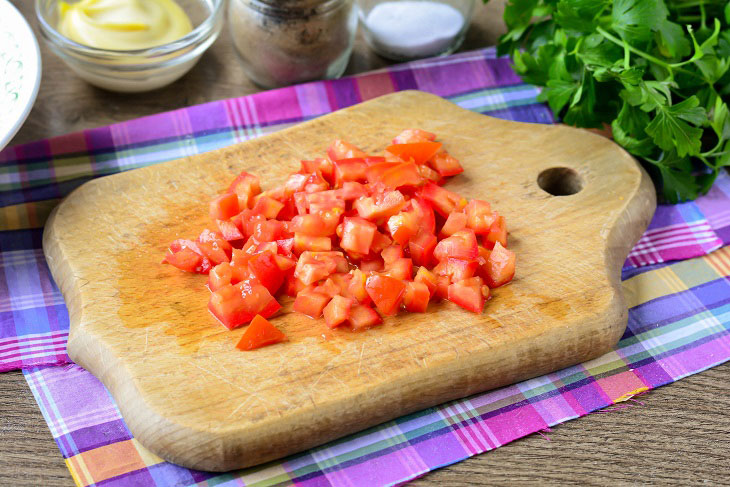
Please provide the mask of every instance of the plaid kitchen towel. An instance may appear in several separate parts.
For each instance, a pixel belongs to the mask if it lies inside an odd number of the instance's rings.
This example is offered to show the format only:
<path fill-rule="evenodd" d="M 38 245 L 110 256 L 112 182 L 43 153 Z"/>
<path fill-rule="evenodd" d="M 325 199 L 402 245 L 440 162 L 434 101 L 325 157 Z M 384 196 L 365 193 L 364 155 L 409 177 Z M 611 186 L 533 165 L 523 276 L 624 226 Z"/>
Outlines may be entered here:
<path fill-rule="evenodd" d="M 89 179 L 224 147 L 240 141 L 260 136 L 377 96 L 405 89 L 418 89 L 440 95 L 465 108 L 497 117 L 527 122 L 553 123 L 549 108 L 536 102 L 537 89 L 520 81 L 506 58 L 496 58 L 494 48 L 441 58 L 418 61 L 339 80 L 315 82 L 234 99 L 223 100 L 6 149 L 0 153 L 0 372 L 19 368 L 69 362 L 64 349 L 68 333 L 68 315 L 61 296 L 49 273 L 41 248 L 42 227 L 49 213 L 62 197 Z M 672 206 L 660 206 L 646 233 L 629 256 L 625 266 L 634 267 L 703 255 L 730 241 L 730 177 L 724 172 L 710 193 L 693 202 Z"/>
<path fill-rule="evenodd" d="M 625 271 L 623 285 L 629 308 L 628 328 L 615 350 L 597 359 L 547 375 L 408 415 L 297 455 L 262 466 L 223 474 L 195 471 L 167 463 L 140 445 L 131 435 L 106 389 L 92 374 L 75 365 L 33 368 L 23 372 L 76 483 L 80 486 L 274 486 L 295 484 L 301 486 L 377 486 L 403 483 L 429 471 L 500 446 L 521 437 L 628 399 L 639 393 L 667 384 L 730 359 L 730 245 L 703 257 L 645 268 L 644 272 Z"/>

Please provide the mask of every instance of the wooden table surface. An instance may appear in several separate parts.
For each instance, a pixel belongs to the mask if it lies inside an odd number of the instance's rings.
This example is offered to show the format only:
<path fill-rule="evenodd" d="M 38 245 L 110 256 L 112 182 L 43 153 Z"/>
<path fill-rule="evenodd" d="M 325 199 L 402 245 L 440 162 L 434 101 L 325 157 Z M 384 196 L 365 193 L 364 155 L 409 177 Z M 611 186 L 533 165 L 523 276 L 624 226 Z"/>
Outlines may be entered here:
<path fill-rule="evenodd" d="M 730 376 L 730 362 L 642 396 L 627 409 L 591 415 L 558 426 L 545 436 L 533 435 L 493 451 L 433 472 L 416 481 L 414 485 L 449 485 L 460 486 L 494 484 L 526 485 L 541 481 L 553 484 L 605 485 L 730 484 Z M 43 76 L 38 99 L 27 121 L 10 144 L 17 144 L 214 100 L 254 93 L 260 90 L 245 78 L 235 55 L 226 30 L 191 73 L 172 85 L 149 94 L 118 95 L 90 87 L 76 77 L 42 44 Z M 74 486 L 71 477 L 30 392 L 20 372 L 0 373 L 0 485 Z M 501 21 L 502 0 L 494 0 L 485 7 L 479 5 L 463 49 L 472 49 L 493 44 L 504 28 Z M 387 61 L 370 52 L 359 35 L 347 73 L 356 73 L 388 65 Z M 33 19 L 33 2 L 29 0 L 11 0 L 28 19 Z"/>

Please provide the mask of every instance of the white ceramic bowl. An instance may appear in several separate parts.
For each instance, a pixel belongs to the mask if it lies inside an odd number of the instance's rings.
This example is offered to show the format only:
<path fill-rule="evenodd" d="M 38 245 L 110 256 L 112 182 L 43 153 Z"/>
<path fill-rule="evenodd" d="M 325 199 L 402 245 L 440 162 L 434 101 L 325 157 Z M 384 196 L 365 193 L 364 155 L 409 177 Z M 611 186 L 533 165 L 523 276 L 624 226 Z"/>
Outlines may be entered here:
<path fill-rule="evenodd" d="M 38 92 L 41 76 L 41 58 L 37 41 L 29 25 L 17 9 L 6 0 L 0 0 L 0 151 L 17 132 L 25 121 L 32 107 Z"/>

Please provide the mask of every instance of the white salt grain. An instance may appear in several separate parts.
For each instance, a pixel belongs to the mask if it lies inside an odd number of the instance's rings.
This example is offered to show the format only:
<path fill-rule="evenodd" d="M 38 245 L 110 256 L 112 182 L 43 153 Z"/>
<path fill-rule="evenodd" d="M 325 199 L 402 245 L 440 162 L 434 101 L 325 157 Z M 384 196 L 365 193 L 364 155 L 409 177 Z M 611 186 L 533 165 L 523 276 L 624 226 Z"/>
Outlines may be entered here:
<path fill-rule="evenodd" d="M 428 1 L 406 0 L 379 3 L 370 11 L 365 20 L 366 27 L 371 32 L 371 41 L 376 51 L 402 58 L 416 58 L 439 54 L 447 50 L 461 32 L 465 22 L 464 16 L 455 8 L 446 4 Z"/>

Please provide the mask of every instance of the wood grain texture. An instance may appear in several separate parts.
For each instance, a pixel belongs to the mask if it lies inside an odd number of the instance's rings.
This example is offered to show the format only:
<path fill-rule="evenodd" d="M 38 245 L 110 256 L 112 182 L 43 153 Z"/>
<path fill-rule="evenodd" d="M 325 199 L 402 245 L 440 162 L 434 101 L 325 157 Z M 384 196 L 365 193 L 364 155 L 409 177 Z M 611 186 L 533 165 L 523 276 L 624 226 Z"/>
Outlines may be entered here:
<path fill-rule="evenodd" d="M 472 113 L 433 95 L 412 91 L 385 96 L 288 129 L 226 149 L 100 179 L 85 184 L 60 204 L 45 227 L 44 248 L 50 267 L 70 309 L 71 327 L 68 349 L 72 359 L 96 375 L 111 390 L 134 436 L 161 457 L 192 468 L 219 471 L 253 465 L 293 453 L 415 410 L 551 371 L 604 354 L 615 344 L 625 328 L 627 316 L 618 275 L 626 255 L 646 227 L 655 207 L 655 192 L 647 176 L 626 153 L 602 137 L 567 127 L 514 123 Z M 514 282 L 496 291 L 483 316 L 471 314 L 443 302 L 427 314 L 402 314 L 365 333 L 336 331 L 323 338 L 326 327 L 296 313 L 283 314 L 273 322 L 291 338 L 289 343 L 243 355 L 233 347 L 243 330 L 229 332 L 216 323 L 205 308 L 208 297 L 204 277 L 183 274 L 158 262 L 170 240 L 196 234 L 209 224 L 205 203 L 243 169 L 259 174 L 265 187 L 277 184 L 298 167 L 299 159 L 318 157 L 331 140 L 342 136 L 369 152 L 379 152 L 402 128 L 416 126 L 438 133 L 449 151 L 463 163 L 466 172 L 448 183 L 448 187 L 467 197 L 489 199 L 510 224 L 512 249 L 518 254 L 518 271 Z M 571 196 L 553 197 L 538 187 L 538 175 L 552 167 L 568 167 L 582 180 L 583 190 Z M 104 234 L 90 254 L 87 243 Z"/>

